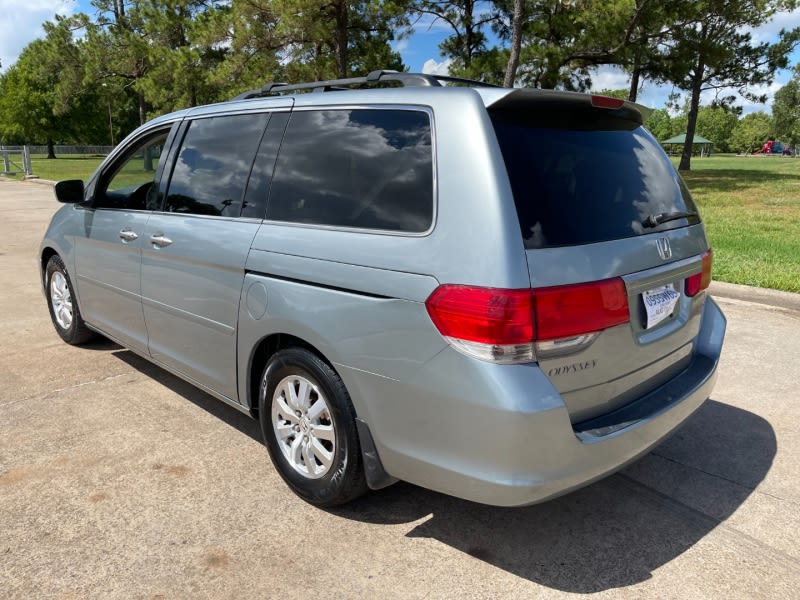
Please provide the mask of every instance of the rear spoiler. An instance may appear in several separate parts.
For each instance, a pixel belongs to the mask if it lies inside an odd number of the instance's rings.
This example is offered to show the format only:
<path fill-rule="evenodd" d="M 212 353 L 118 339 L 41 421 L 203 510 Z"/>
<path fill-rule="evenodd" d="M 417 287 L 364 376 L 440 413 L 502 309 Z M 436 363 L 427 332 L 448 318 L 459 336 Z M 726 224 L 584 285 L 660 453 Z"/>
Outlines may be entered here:
<path fill-rule="evenodd" d="M 547 115 L 557 115 L 565 113 L 575 113 L 604 111 L 611 117 L 623 119 L 641 125 L 653 110 L 634 102 L 604 96 L 562 91 L 531 89 L 475 89 L 483 98 L 485 106 L 491 111 L 534 111 L 543 117 L 543 126 L 547 121 Z"/>

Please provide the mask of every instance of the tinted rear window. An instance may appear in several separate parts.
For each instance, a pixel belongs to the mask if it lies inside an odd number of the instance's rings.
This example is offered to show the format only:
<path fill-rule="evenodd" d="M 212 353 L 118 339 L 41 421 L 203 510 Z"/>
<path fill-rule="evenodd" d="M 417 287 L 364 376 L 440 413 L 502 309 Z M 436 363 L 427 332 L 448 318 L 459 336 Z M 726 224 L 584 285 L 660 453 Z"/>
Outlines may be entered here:
<path fill-rule="evenodd" d="M 433 222 L 433 167 L 430 118 L 426 112 L 411 110 L 373 109 L 338 109 L 330 110 L 298 111 L 292 114 L 279 154 L 267 210 L 267 219 L 310 224 L 418 233 L 426 231 Z"/>
<path fill-rule="evenodd" d="M 576 119 L 573 127 L 562 118 L 559 122 L 564 128 L 543 127 L 540 118 L 535 120 L 516 111 L 503 111 L 492 115 L 513 192 L 521 229 L 526 248 L 540 248 L 594 243 L 672 229 L 699 222 L 697 218 L 670 221 L 655 228 L 645 228 L 641 221 L 653 214 L 696 210 L 688 190 L 661 148 L 647 131 L 626 121 L 602 123 L 603 130 L 594 129 L 582 119 Z"/>

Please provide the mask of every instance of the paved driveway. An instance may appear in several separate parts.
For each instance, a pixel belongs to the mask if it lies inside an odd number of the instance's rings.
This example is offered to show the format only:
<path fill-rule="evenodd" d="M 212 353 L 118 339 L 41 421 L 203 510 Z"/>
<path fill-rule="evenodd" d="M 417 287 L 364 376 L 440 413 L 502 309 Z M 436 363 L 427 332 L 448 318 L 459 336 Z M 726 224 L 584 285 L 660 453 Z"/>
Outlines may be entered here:
<path fill-rule="evenodd" d="M 524 509 L 499 509 L 469 503 L 401 483 L 340 510 L 326 512 L 312 508 L 290 494 L 270 465 L 255 422 L 110 342 L 80 349 L 64 345 L 52 330 L 36 274 L 36 250 L 48 219 L 57 207 L 49 186 L 0 180 L 0 571 L 0 596 L 16 598 L 246 598 L 530 598 L 592 593 L 610 597 L 707 598 L 790 598 L 800 589 L 800 362 L 800 311 L 721 297 L 730 325 L 718 384 L 710 401 L 669 441 L 622 472 L 564 498 Z"/>

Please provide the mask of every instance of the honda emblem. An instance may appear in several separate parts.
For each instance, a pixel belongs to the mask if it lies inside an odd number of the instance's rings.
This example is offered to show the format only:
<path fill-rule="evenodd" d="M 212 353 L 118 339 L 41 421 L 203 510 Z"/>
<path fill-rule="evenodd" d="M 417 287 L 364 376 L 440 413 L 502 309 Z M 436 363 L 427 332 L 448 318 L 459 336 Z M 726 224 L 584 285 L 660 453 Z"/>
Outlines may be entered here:
<path fill-rule="evenodd" d="M 659 238 L 656 242 L 657 248 L 659 255 L 662 260 L 667 260 L 672 257 L 672 253 L 669 241 L 667 238 Z"/>

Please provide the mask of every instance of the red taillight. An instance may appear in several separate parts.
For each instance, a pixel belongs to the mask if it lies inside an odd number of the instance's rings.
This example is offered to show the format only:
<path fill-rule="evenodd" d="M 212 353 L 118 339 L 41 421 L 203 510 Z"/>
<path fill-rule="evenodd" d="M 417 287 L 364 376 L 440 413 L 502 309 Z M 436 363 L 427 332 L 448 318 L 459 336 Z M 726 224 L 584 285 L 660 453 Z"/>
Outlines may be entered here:
<path fill-rule="evenodd" d="M 535 301 L 537 341 L 544 341 L 576 336 L 603 330 L 629 321 L 629 313 L 626 289 L 622 279 L 618 278 L 589 283 L 536 289 L 532 291 Z"/>
<path fill-rule="evenodd" d="M 712 273 L 713 253 L 710 248 L 702 257 L 702 268 L 701 272 L 687 278 L 685 282 L 685 292 L 687 296 L 692 297 L 709 287 L 712 279 Z"/>
<path fill-rule="evenodd" d="M 596 332 L 630 321 L 624 280 L 617 278 L 598 282 L 536 289 L 513 290 L 452 285 L 442 285 L 433 292 L 425 304 L 433 322 L 442 335 L 459 340 L 499 346 L 527 344 Z"/>
<path fill-rule="evenodd" d="M 442 285 L 433 292 L 426 302 L 426 307 L 433 322 L 443 336 L 484 344 L 503 345 L 523 344 L 532 342 L 534 336 L 532 315 L 533 311 L 532 298 L 529 290 L 513 290 L 475 287 L 455 285 Z"/>
<path fill-rule="evenodd" d="M 591 105 L 598 108 L 615 109 L 621 108 L 624 104 L 624 100 L 605 96 L 597 95 L 591 95 Z"/>

